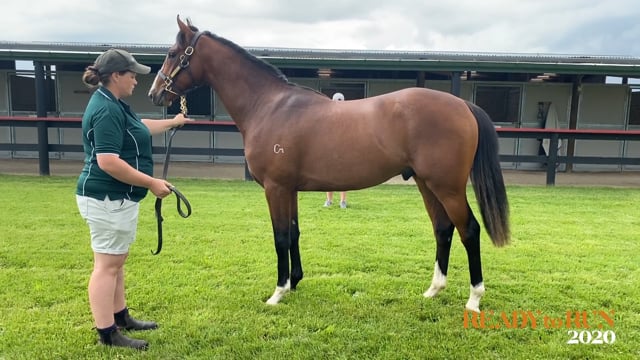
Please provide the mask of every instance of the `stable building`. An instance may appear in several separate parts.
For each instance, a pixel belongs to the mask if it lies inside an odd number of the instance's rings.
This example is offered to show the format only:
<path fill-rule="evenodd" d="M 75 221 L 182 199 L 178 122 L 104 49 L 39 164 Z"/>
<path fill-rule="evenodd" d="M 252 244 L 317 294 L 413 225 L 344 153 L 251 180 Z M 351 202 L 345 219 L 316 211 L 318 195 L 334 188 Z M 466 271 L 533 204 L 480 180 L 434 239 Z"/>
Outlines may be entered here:
<path fill-rule="evenodd" d="M 449 92 L 479 105 L 485 109 L 499 128 L 543 128 L 617 130 L 640 130 L 640 58 L 623 56 L 599 56 L 544 54 L 472 53 L 462 52 L 318 50 L 277 48 L 245 48 L 252 54 L 279 68 L 292 82 L 318 90 L 329 96 L 336 92 L 344 93 L 346 100 L 370 97 L 408 87 L 424 87 Z M 153 106 L 147 97 L 147 92 L 164 59 L 169 45 L 19 42 L 0 42 L 0 117 L 35 117 L 80 118 L 90 95 L 81 78 L 85 68 L 102 52 L 112 47 L 127 49 L 138 61 L 152 67 L 151 75 L 138 77 L 138 85 L 134 95 L 126 100 L 141 117 L 156 118 L 171 117 L 179 111 L 177 103 L 168 108 Z M 574 156 L 593 155 L 624 158 L 640 158 L 640 142 L 625 140 L 564 140 L 559 143 L 558 153 Z M 189 116 L 196 119 L 225 123 L 234 122 L 213 90 L 203 86 L 188 94 Z M 173 146 L 200 148 L 243 148 L 240 134 L 234 131 L 192 131 L 188 136 L 175 137 Z M 541 138 L 501 138 L 501 155 L 538 155 L 547 151 Z M 38 142 L 36 128 L 13 126 L 0 126 L 0 144 L 18 144 Z M 80 129 L 60 127 L 48 129 L 49 144 L 81 144 Z M 174 160 L 232 163 L 241 163 L 245 160 L 240 156 L 191 154 L 174 156 Z M 640 166 L 620 164 L 573 164 L 570 170 L 583 171 L 605 170 L 609 171 L 638 170 Z M 0 150 L 0 158 L 31 158 L 39 156 L 36 151 Z M 540 169 L 542 164 L 514 161 L 503 162 L 503 169 Z M 49 153 L 50 158 L 76 160 L 82 159 L 82 152 L 61 152 Z M 163 146 L 166 138 L 154 138 L 154 145 Z"/>

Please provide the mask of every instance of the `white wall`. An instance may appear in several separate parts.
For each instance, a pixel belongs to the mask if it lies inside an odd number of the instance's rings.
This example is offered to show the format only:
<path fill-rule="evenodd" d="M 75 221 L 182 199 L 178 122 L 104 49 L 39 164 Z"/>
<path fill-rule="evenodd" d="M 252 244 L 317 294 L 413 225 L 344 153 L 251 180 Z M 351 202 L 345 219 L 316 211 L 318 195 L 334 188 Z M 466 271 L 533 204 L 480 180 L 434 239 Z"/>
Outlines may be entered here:
<path fill-rule="evenodd" d="M 583 84 L 581 98 L 578 113 L 577 129 L 606 129 L 621 130 L 625 129 L 627 113 L 628 89 L 625 85 L 592 84 Z M 574 155 L 579 156 L 595 156 L 618 157 L 622 156 L 624 142 L 620 141 L 577 140 Z M 606 171 L 621 170 L 619 165 L 606 165 L 574 164 L 574 170 Z"/>

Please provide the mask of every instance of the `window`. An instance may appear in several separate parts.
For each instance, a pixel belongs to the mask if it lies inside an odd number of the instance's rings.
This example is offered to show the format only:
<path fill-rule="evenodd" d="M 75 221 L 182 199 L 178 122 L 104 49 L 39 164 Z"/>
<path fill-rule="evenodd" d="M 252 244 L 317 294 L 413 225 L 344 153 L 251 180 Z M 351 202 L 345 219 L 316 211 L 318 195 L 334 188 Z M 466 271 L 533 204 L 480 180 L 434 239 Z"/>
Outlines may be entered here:
<path fill-rule="evenodd" d="M 507 123 L 515 125 L 519 124 L 520 104 L 520 99 L 521 89 L 517 86 L 486 86 L 480 85 L 476 87 L 475 103 L 486 111 L 495 123 Z"/>
<path fill-rule="evenodd" d="M 22 112 L 31 112 L 36 113 L 36 97 L 35 76 L 31 73 L 16 73 L 10 75 L 11 107 L 11 111 Z M 56 89 L 55 79 L 48 77 L 45 80 L 46 106 L 46 112 L 56 112 L 56 106 L 55 87 Z"/>
<path fill-rule="evenodd" d="M 195 89 L 187 94 L 186 97 L 188 109 L 188 115 L 191 116 L 195 115 L 198 116 L 206 116 L 211 117 L 212 113 L 212 92 L 210 87 L 206 86 L 202 86 Z M 180 112 L 180 102 L 179 99 L 172 102 L 172 104 L 167 110 L 168 115 L 174 115 Z"/>
<path fill-rule="evenodd" d="M 630 107 L 629 114 L 629 125 L 640 125 L 640 88 L 632 88 L 631 93 Z"/>
<path fill-rule="evenodd" d="M 365 97 L 365 83 L 351 83 L 333 82 L 329 82 L 321 85 L 321 92 L 331 98 L 337 91 L 343 94 L 346 100 L 361 99 Z"/>

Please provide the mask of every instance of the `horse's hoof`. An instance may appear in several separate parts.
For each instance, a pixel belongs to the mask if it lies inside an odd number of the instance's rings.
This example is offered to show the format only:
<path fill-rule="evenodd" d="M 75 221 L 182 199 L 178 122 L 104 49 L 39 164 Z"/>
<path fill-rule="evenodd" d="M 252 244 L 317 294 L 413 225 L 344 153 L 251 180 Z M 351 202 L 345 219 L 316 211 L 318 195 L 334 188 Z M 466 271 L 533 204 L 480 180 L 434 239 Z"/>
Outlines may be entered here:
<path fill-rule="evenodd" d="M 429 288 L 423 295 L 424 297 L 431 298 L 435 296 L 446 287 L 447 281 L 447 277 L 441 271 L 437 261 L 436 260 L 434 267 L 434 273 L 431 284 Z"/>
<path fill-rule="evenodd" d="M 274 296 L 273 296 L 267 300 L 266 303 L 268 305 L 277 305 L 281 299 Z"/>
<path fill-rule="evenodd" d="M 282 287 L 276 286 L 276 288 L 272 296 L 267 300 L 266 304 L 271 305 L 277 305 L 287 292 L 289 292 L 291 288 L 291 285 L 289 280 L 287 280 L 287 283 Z"/>
<path fill-rule="evenodd" d="M 475 286 L 471 286 L 470 291 L 470 296 L 468 301 L 466 304 L 465 309 L 478 313 L 480 313 L 479 305 L 481 297 L 485 294 L 485 288 L 483 283 L 479 283 L 479 284 Z"/>
<path fill-rule="evenodd" d="M 442 286 L 437 286 L 431 285 L 429 289 L 423 293 L 423 296 L 427 298 L 432 298 L 434 297 L 441 291 L 446 287 Z"/>
<path fill-rule="evenodd" d="M 465 307 L 465 310 L 477 313 L 481 313 L 480 312 L 479 306 L 474 306 L 469 304 L 469 302 L 468 302 Z"/>

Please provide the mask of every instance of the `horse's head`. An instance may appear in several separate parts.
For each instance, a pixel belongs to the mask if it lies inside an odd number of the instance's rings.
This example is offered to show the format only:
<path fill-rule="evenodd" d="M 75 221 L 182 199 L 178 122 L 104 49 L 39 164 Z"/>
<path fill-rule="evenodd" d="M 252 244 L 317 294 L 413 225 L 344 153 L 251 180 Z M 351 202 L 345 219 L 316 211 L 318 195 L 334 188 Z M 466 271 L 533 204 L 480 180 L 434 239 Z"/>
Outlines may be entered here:
<path fill-rule="evenodd" d="M 197 42 L 202 33 L 189 22 L 188 18 L 186 25 L 178 16 L 177 21 L 179 28 L 175 44 L 170 47 L 163 64 L 156 77 L 149 91 L 148 95 L 154 104 L 168 106 L 176 99 L 199 85 L 202 74 L 202 70 L 196 57 L 192 57 L 194 54 Z"/>

